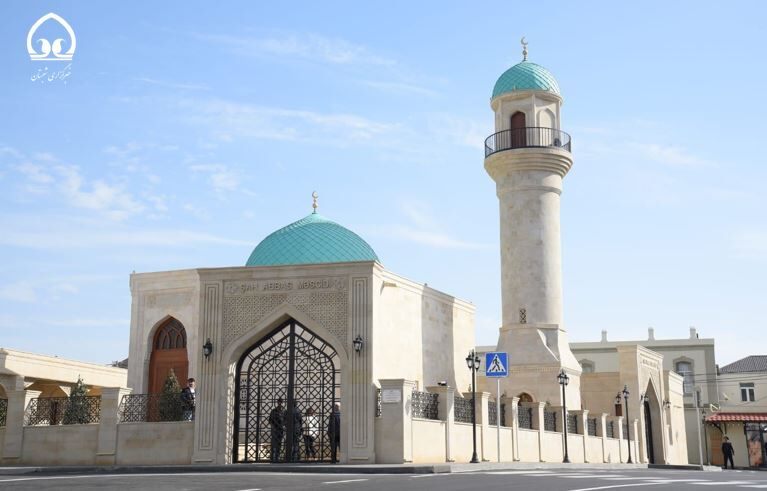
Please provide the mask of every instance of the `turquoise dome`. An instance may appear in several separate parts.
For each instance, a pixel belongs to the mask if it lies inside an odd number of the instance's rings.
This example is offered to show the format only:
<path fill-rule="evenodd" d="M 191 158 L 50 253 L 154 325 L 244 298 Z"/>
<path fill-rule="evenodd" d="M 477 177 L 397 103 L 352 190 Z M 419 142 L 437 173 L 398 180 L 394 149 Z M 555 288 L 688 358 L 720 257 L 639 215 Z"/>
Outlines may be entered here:
<path fill-rule="evenodd" d="M 313 213 L 274 232 L 261 241 L 255 248 L 247 261 L 246 266 L 269 266 L 368 261 L 379 261 L 375 252 L 361 237 L 344 227 L 316 213 Z"/>
<path fill-rule="evenodd" d="M 527 61 L 523 61 L 510 68 L 500 76 L 495 85 L 493 90 L 492 99 L 503 94 L 515 91 L 534 90 L 548 91 L 561 96 L 558 83 L 552 74 L 545 68 L 537 64 Z"/>

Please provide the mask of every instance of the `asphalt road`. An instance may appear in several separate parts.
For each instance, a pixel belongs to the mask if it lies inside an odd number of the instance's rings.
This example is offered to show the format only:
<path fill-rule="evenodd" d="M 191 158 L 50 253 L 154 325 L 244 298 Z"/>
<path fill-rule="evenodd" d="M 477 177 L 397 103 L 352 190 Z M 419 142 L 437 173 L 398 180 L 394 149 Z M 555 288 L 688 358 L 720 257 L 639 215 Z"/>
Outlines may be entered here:
<path fill-rule="evenodd" d="M 744 490 L 753 489 L 767 489 L 767 472 L 747 471 L 702 472 L 644 469 L 624 471 L 551 469 L 547 470 L 474 472 L 468 473 L 406 475 L 272 473 L 263 472 L 223 473 L 130 474 L 126 475 L 46 475 L 0 476 L 0 489 L 17 490 L 76 490 L 80 491 L 109 489 L 120 490 L 166 490 L 170 491 L 191 490 L 252 491 L 283 490 L 343 491 L 402 490 L 473 491 L 512 490 L 561 491 L 631 490 L 637 488 L 682 491 L 708 489 Z"/>

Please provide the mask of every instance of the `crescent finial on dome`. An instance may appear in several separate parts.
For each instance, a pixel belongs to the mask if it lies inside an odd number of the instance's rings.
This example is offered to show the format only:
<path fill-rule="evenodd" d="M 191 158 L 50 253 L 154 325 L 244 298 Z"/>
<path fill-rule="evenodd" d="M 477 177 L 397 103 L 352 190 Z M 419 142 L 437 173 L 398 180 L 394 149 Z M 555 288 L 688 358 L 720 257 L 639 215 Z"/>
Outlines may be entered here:
<path fill-rule="evenodd" d="M 316 191 L 313 191 L 312 195 L 313 201 L 312 205 L 313 211 L 313 213 L 317 214 L 318 202 L 318 195 Z"/>
<path fill-rule="evenodd" d="M 527 43 L 525 38 L 524 35 L 521 39 L 521 43 L 523 48 L 522 52 L 523 56 L 523 61 L 527 61 L 528 52 L 527 47 L 528 43 Z"/>

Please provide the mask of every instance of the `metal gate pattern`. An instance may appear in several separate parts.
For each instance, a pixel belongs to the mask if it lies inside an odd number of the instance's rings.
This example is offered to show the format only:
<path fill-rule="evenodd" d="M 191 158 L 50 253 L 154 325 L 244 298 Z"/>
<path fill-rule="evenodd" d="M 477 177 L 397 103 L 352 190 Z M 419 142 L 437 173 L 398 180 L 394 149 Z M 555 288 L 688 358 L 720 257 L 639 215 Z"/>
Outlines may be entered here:
<path fill-rule="evenodd" d="M 336 352 L 329 344 L 293 319 L 273 331 L 246 352 L 238 363 L 236 383 L 235 426 L 233 462 L 269 462 L 274 455 L 276 462 L 331 462 L 332 450 L 327 430 L 334 403 L 340 400 L 340 361 Z M 283 416 L 271 419 L 285 423 L 279 426 L 269 424 L 272 414 Z M 280 398 L 283 405 L 278 409 Z"/>

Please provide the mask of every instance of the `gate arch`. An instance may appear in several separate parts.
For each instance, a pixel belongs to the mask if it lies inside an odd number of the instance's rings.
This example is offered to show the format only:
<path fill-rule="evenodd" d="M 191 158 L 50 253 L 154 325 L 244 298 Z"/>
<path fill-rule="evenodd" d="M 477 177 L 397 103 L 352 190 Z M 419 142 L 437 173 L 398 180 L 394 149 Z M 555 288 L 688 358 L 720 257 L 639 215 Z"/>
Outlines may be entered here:
<path fill-rule="evenodd" d="M 234 427 L 232 462 L 263 462 L 273 460 L 283 462 L 309 461 L 313 462 L 332 461 L 333 449 L 326 430 L 334 405 L 341 400 L 341 359 L 333 346 L 293 318 L 289 318 L 245 351 L 236 364 L 235 383 Z"/>

